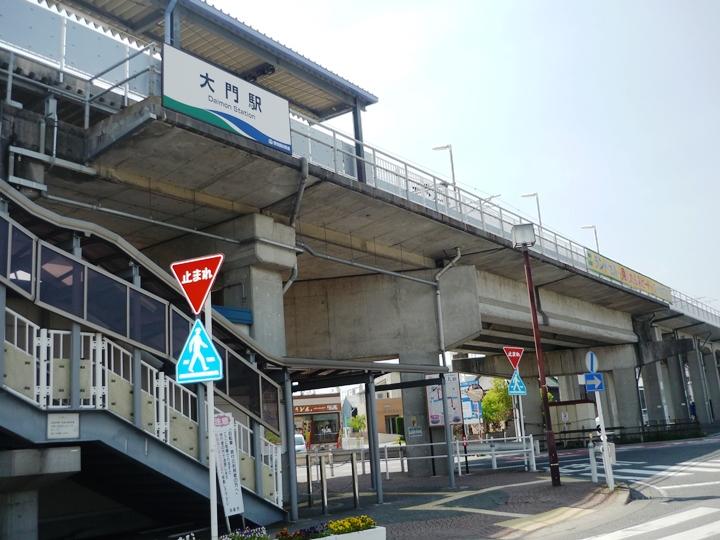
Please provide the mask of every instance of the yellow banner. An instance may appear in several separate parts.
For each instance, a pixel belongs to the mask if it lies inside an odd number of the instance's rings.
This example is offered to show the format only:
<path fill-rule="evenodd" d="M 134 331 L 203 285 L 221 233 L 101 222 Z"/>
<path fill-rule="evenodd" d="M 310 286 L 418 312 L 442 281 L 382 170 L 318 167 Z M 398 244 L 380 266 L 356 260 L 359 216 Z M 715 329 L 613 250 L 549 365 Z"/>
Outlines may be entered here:
<path fill-rule="evenodd" d="M 626 267 L 591 250 L 586 249 L 586 257 L 589 270 L 613 279 L 630 287 L 644 292 L 662 299 L 668 302 L 672 302 L 672 297 L 670 288 L 637 272 Z"/>

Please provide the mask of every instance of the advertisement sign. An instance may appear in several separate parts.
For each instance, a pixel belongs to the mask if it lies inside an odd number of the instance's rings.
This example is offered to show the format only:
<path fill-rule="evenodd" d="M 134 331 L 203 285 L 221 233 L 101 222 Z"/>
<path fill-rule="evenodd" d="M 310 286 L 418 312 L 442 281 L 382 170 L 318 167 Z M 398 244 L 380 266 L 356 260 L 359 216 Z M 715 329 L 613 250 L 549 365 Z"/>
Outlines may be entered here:
<path fill-rule="evenodd" d="M 586 259 L 589 270 L 618 281 L 630 287 L 662 299 L 669 303 L 673 302 L 670 288 L 637 272 L 626 267 L 591 250 L 586 249 Z"/>
<path fill-rule="evenodd" d="M 336 403 L 331 404 L 322 404 L 300 405 L 294 405 L 293 410 L 296 415 L 317 413 L 328 412 L 340 412 L 340 405 Z"/>
<path fill-rule="evenodd" d="M 463 417 L 466 423 L 480 423 L 482 415 L 481 402 L 477 398 L 482 395 L 482 390 L 477 379 L 460 383 L 462 407 L 463 411 Z"/>
<path fill-rule="evenodd" d="M 288 154 L 292 154 L 290 131 L 289 105 L 287 101 L 267 91 L 206 62 L 165 44 L 163 50 L 163 106 L 220 128 L 243 136 Z"/>
<path fill-rule="evenodd" d="M 216 449 L 217 453 L 216 468 L 223 506 L 226 516 L 244 513 L 244 505 L 241 486 L 238 447 L 235 427 L 232 415 L 228 413 L 222 413 L 214 415 Z"/>
<path fill-rule="evenodd" d="M 462 411 L 459 378 L 458 373 L 447 373 L 445 375 L 448 394 L 448 403 L 449 413 L 451 417 L 451 424 L 462 424 Z M 426 387 L 429 426 L 445 426 L 445 421 L 443 411 L 442 385 L 431 385 Z M 426 378 L 435 378 L 437 375 L 426 375 Z"/>

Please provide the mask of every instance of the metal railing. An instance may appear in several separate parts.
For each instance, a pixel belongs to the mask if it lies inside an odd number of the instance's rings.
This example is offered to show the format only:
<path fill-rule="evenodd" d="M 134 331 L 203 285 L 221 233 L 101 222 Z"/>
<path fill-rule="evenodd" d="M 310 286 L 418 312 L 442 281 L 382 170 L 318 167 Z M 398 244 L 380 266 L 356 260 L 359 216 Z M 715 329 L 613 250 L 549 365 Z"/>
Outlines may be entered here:
<path fill-rule="evenodd" d="M 594 251 L 554 231 L 482 197 L 459 185 L 455 187 L 451 181 L 377 147 L 360 141 L 327 126 L 314 124 L 293 110 L 296 120 L 290 121 L 294 155 L 307 158 L 312 163 L 354 180 L 358 179 L 358 164 L 365 169 L 365 177 L 368 184 L 506 240 L 510 241 L 512 226 L 521 223 L 534 223 L 537 239 L 533 251 L 561 263 L 642 295 L 668 303 L 673 309 L 720 328 L 720 311 L 671 288 L 665 298 L 595 271 L 588 263 L 588 252 Z M 90 126 L 90 111 L 102 97 L 111 92 L 121 97 L 124 105 L 159 93 L 156 79 L 160 69 L 160 56 L 153 43 L 143 46 L 115 37 L 107 30 L 93 26 L 60 10 L 27 3 L 13 3 L 12 8 L 36 22 L 27 29 L 19 29 L 11 25 L 1 29 L 6 38 L 0 38 L 0 48 L 11 52 L 11 61 L 8 70 L 8 88 L 6 99 L 10 102 L 12 94 L 12 60 L 15 56 L 24 57 L 84 81 L 83 96 L 19 75 L 14 76 L 29 83 L 45 86 L 54 93 L 81 102 L 84 109 L 84 126 Z M 113 60 L 104 66 L 77 52 L 85 49 L 92 34 L 100 55 Z M 49 35 L 61 35 L 61 41 L 49 39 Z M 357 147 L 362 149 L 363 158 L 356 155 Z M 15 19 L 7 16 L 6 22 Z"/>
<path fill-rule="evenodd" d="M 6 308 L 6 377 L 0 388 L 27 401 L 44 410 L 71 409 L 70 397 L 70 332 L 42 328 L 13 310 Z M 81 370 L 86 372 L 81 379 L 82 408 L 105 410 L 132 424 L 132 400 L 134 373 L 131 353 L 98 333 L 82 332 L 81 337 Z M 199 460 L 199 451 L 189 451 L 191 446 L 197 447 L 197 440 L 188 441 L 186 435 L 190 426 L 196 434 L 198 427 L 198 406 L 197 395 L 142 360 L 140 366 L 141 388 L 146 392 L 145 401 L 149 400 L 149 406 L 141 411 L 141 421 L 146 432 L 192 458 Z M 263 438 L 263 456 L 254 456 L 271 470 L 273 483 L 268 500 L 278 506 L 282 506 L 282 447 Z M 236 420 L 238 448 L 241 453 L 252 456 L 252 430 Z"/>
<path fill-rule="evenodd" d="M 588 253 L 595 251 L 531 220 L 482 197 L 450 181 L 376 147 L 355 139 L 327 126 L 315 125 L 294 110 L 292 114 L 301 121 L 291 123 L 294 155 L 306 158 L 312 163 L 354 180 L 358 180 L 357 163 L 365 167 L 365 179 L 368 184 L 487 232 L 512 242 L 512 226 L 522 223 L 533 223 L 537 239 L 532 251 L 642 295 L 668 303 L 673 309 L 720 327 L 720 311 L 671 288 L 669 298 L 664 298 L 597 272 L 588 265 Z M 363 158 L 356 156 L 356 144 L 363 148 Z"/>

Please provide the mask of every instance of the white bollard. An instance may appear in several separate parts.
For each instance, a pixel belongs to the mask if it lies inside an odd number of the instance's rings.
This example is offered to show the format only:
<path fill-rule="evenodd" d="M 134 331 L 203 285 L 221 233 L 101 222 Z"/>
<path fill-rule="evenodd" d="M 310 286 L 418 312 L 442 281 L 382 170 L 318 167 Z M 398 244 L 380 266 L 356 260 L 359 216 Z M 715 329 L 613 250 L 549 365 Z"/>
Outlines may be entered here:
<path fill-rule="evenodd" d="M 595 453 L 595 444 L 591 441 L 588 446 L 589 452 L 589 456 L 591 471 L 591 478 L 593 483 L 598 483 L 598 478 L 597 465 Z"/>
<path fill-rule="evenodd" d="M 386 479 L 389 480 L 390 478 L 389 464 L 388 457 L 388 448 L 387 443 L 384 448 L 384 453 L 386 472 Z"/>
<path fill-rule="evenodd" d="M 535 445 L 533 439 L 533 435 L 531 434 L 529 435 L 530 455 L 530 469 L 533 473 L 537 471 L 536 462 Z"/>
<path fill-rule="evenodd" d="M 490 444 L 491 454 L 492 468 L 497 470 L 497 459 L 495 453 L 495 447 L 494 442 Z"/>
<path fill-rule="evenodd" d="M 458 470 L 458 477 L 462 476 L 462 471 L 460 455 L 460 451 L 459 440 L 457 439 L 455 440 L 456 444 L 455 461 L 456 461 Z"/>

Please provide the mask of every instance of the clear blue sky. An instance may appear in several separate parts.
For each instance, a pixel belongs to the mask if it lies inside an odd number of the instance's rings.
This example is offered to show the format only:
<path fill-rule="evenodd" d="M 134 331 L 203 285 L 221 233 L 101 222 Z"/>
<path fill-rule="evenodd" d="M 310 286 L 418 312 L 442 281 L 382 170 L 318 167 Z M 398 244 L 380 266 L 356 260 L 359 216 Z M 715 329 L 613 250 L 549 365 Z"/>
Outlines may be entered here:
<path fill-rule="evenodd" d="M 715 242 L 716 206 L 720 200 L 720 183 L 715 179 L 720 166 L 720 76 L 718 69 L 720 2 L 698 0 L 520 1 L 329 1 L 321 0 L 257 2 L 218 0 L 215 4 L 250 25 L 379 96 L 380 101 L 363 115 L 365 140 L 449 176 L 448 153 L 431 151 L 432 146 L 452 143 L 458 180 L 486 194 L 502 193 L 501 203 L 535 217 L 534 199 L 521 199 L 520 194 L 539 191 L 544 224 L 592 247 L 592 231 L 579 230 L 582 225 L 597 224 L 602 253 L 677 289 L 720 308 L 720 284 L 714 276 L 720 260 Z M 334 122 L 344 131 L 351 132 L 349 118 Z"/>

